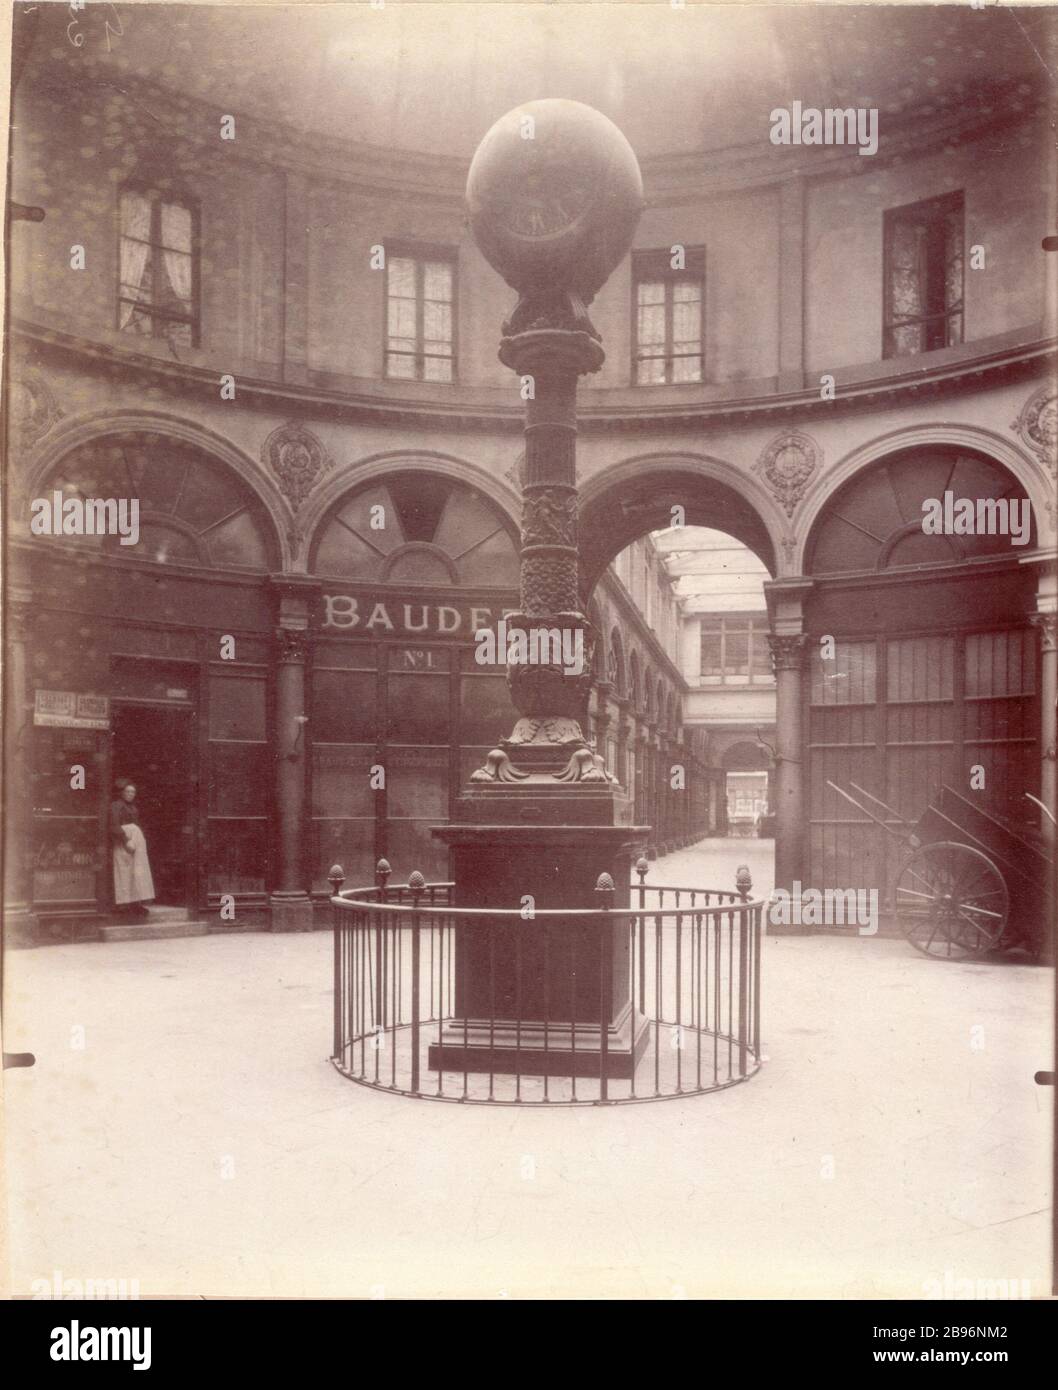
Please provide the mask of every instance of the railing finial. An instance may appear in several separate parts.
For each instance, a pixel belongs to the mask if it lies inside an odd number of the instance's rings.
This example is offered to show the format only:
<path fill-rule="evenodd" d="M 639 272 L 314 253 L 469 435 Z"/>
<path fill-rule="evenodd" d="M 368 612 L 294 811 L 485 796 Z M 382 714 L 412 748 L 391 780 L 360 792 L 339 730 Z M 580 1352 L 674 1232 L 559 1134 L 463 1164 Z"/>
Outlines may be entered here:
<path fill-rule="evenodd" d="M 736 889 L 743 901 L 748 900 L 749 894 L 752 888 L 752 880 L 750 871 L 748 866 L 744 864 L 737 867 L 736 875 Z"/>
<path fill-rule="evenodd" d="M 426 890 L 426 883 L 423 875 L 420 871 L 416 870 L 409 875 L 407 886 L 413 897 L 413 902 L 417 904 L 418 900 Z"/>
<path fill-rule="evenodd" d="M 338 895 L 345 880 L 345 872 L 343 866 L 339 863 L 334 863 L 329 870 L 327 877 L 332 889 L 332 896 Z"/>
<path fill-rule="evenodd" d="M 634 867 L 636 872 L 639 877 L 641 887 L 645 882 L 645 877 L 649 870 L 649 862 L 645 856 L 641 855 L 637 860 Z"/>
<path fill-rule="evenodd" d="M 615 893 L 615 885 L 612 876 L 607 872 L 601 872 L 598 876 L 594 891 L 599 898 L 603 909 L 608 910 L 612 907 Z"/>

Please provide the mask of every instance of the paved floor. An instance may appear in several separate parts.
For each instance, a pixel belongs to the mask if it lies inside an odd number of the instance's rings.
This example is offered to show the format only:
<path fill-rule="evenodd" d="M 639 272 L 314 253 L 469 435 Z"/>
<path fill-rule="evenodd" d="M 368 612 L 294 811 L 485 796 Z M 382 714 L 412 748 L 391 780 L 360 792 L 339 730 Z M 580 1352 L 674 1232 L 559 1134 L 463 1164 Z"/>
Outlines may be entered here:
<path fill-rule="evenodd" d="M 341 1079 L 329 1065 L 331 943 L 325 933 L 46 947 L 8 954 L 5 1049 L 36 1053 L 36 1067 L 5 1073 L 13 1292 L 30 1293 L 35 1279 L 136 1279 L 147 1294 L 382 1296 L 796 1296 L 917 1298 L 961 1281 L 1003 1281 L 1041 1296 L 1048 1291 L 1050 1104 L 1054 1093 L 1033 1085 L 1033 1071 L 1048 1064 L 1052 972 L 1024 965 L 928 963 L 895 940 L 767 939 L 764 948 L 766 1066 L 748 1083 L 714 1095 L 642 1106 L 546 1112 L 437 1104 L 376 1094 Z M 766 886 L 767 846 L 731 842 L 682 852 L 652 866 L 650 880 L 726 886 L 729 866 L 750 861 L 757 887 Z"/>

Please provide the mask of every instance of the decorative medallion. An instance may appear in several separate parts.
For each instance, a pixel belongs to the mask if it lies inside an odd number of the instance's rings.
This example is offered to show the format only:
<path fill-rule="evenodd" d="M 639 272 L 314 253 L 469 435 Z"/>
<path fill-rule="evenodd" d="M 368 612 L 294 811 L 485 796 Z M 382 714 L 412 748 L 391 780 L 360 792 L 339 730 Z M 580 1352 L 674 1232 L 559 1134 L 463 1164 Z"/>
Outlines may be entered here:
<path fill-rule="evenodd" d="M 820 447 L 807 435 L 797 431 L 788 431 L 776 437 L 765 449 L 752 471 L 760 474 L 787 515 L 791 516 L 803 497 L 809 483 L 819 470 L 821 459 Z"/>
<path fill-rule="evenodd" d="M 10 409 L 17 447 L 23 451 L 31 449 L 62 418 L 64 413 L 58 405 L 50 386 L 38 372 L 30 371 L 12 382 L 10 398 Z"/>
<path fill-rule="evenodd" d="M 1048 384 L 1041 387 L 1028 399 L 1019 416 L 1011 425 L 1026 445 L 1049 470 L 1052 476 L 1058 476 L 1058 393 L 1053 385 Z"/>
<path fill-rule="evenodd" d="M 318 438 L 298 421 L 291 421 L 274 430 L 265 441 L 262 452 L 264 462 L 278 478 L 280 491 L 287 499 L 295 512 L 299 509 L 322 475 L 334 466 Z"/>

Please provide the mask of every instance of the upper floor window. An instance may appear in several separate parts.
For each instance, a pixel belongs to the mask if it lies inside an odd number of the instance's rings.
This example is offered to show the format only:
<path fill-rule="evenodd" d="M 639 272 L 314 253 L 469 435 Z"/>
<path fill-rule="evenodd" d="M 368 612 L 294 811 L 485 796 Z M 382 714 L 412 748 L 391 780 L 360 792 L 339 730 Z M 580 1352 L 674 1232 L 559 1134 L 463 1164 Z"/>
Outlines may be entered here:
<path fill-rule="evenodd" d="M 755 683 L 772 678 L 768 639 L 769 621 L 766 614 L 742 614 L 709 615 L 701 619 L 701 651 L 700 674 L 707 683 Z"/>
<path fill-rule="evenodd" d="M 198 343 L 196 222 L 195 211 L 188 203 L 176 201 L 151 188 L 125 188 L 120 195 L 120 220 L 118 326 L 123 331 L 167 340 L 171 343 L 194 347 Z"/>
<path fill-rule="evenodd" d="M 883 354 L 886 358 L 919 353 L 963 342 L 964 207 L 962 191 L 888 211 L 884 221 L 885 265 L 885 317 Z"/>
<path fill-rule="evenodd" d="M 386 255 L 386 339 L 385 372 L 387 377 L 451 383 L 454 376 L 454 332 L 455 264 L 451 255 L 440 250 L 422 253 Z"/>
<path fill-rule="evenodd" d="M 703 381 L 703 356 L 702 335 L 704 288 L 704 248 L 685 248 L 682 268 L 673 268 L 674 253 L 667 251 L 633 253 L 633 272 L 635 305 L 633 355 L 634 380 L 636 384 L 659 384 Z"/>

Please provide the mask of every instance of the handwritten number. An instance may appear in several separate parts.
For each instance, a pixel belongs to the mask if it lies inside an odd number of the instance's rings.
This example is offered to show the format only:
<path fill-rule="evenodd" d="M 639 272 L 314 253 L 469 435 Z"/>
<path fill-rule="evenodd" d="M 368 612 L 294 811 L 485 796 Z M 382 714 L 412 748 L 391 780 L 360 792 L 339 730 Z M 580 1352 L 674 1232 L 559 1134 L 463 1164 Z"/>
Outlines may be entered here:
<path fill-rule="evenodd" d="M 111 51 L 110 36 L 112 32 L 118 37 L 123 36 L 123 28 L 115 6 L 112 4 L 108 3 L 107 7 L 111 9 L 117 22 L 118 26 L 116 30 L 112 30 L 109 19 L 105 21 L 107 44 L 108 53 Z"/>

